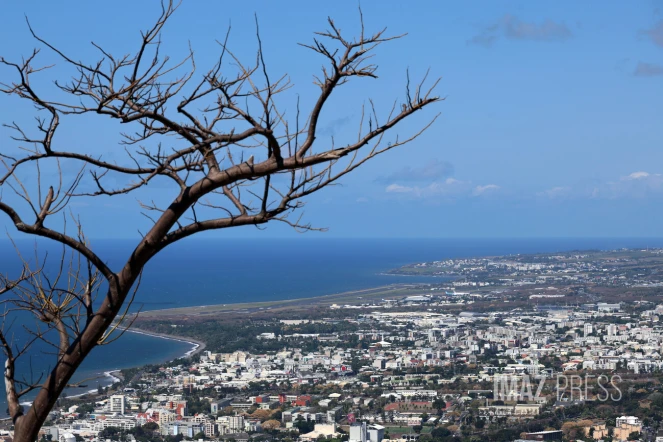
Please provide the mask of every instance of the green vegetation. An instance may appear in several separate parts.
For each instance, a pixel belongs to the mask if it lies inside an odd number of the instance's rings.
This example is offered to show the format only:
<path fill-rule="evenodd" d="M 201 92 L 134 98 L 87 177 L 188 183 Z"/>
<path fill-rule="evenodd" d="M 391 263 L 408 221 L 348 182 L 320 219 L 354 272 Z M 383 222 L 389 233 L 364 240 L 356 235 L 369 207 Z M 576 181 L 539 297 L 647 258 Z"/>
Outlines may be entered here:
<path fill-rule="evenodd" d="M 209 351 L 216 352 L 231 352 L 239 350 L 258 353 L 282 349 L 287 341 L 275 339 L 259 339 L 258 336 L 263 333 L 272 333 L 276 335 L 309 334 L 329 334 L 339 332 L 355 331 L 359 328 L 354 324 L 343 322 L 333 324 L 323 323 L 305 323 L 293 326 L 276 323 L 267 324 L 263 322 L 245 321 L 241 323 L 227 323 L 214 320 L 206 320 L 195 322 L 183 322 L 177 324 L 177 333 L 197 339 L 205 342 Z M 159 333 L 172 333 L 174 323 L 158 320 L 154 320 L 140 325 L 145 329 Z M 306 351 L 316 351 L 320 342 L 312 338 L 297 339 L 298 345 Z M 135 372 L 136 369 L 128 372 L 128 376 Z"/>

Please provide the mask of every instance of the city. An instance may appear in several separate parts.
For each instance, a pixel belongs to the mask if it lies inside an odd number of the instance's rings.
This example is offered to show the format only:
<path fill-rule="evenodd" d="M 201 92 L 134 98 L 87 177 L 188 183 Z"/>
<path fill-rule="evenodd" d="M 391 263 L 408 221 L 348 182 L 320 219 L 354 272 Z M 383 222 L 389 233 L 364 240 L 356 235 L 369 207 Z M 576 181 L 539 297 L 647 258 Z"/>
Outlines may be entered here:
<path fill-rule="evenodd" d="M 507 282 L 500 262 L 514 258 L 467 259 L 442 264 L 464 268 L 456 279 L 408 289 L 423 293 L 352 304 L 328 303 L 315 311 L 319 318 L 295 319 L 301 312 L 280 313 L 290 319 L 264 319 L 265 310 L 239 333 L 254 333 L 248 349 L 225 352 L 210 348 L 194 356 L 164 365 L 121 371 L 122 381 L 88 399 L 80 397 L 55 410 L 41 434 L 55 441 L 102 440 L 121 434 L 138 439 L 147 432 L 167 438 L 204 438 L 212 440 L 331 440 L 357 442 L 392 440 L 470 440 L 487 435 L 491 440 L 559 440 L 570 437 L 623 441 L 652 436 L 663 416 L 663 324 L 663 305 L 647 300 L 658 287 L 654 265 L 643 271 L 643 261 L 658 260 L 661 249 L 642 251 L 618 251 L 595 253 L 549 256 L 559 262 L 571 257 L 575 263 L 551 266 L 531 264 L 542 257 L 522 256 L 509 266 Z M 644 290 L 639 300 L 602 302 L 600 293 L 616 285 Z M 175 327 L 181 335 L 212 327 L 209 322 L 170 324 L 168 318 L 156 317 L 139 326 Z M 540 294 L 541 283 L 547 290 L 566 294 L 561 297 Z M 456 281 L 473 281 L 461 292 Z M 502 308 L 486 308 L 498 299 Z M 622 274 L 636 275 L 638 279 L 621 278 Z M 578 298 L 575 304 L 568 303 L 569 295 Z M 593 297 L 596 302 L 585 302 L 581 297 Z"/>

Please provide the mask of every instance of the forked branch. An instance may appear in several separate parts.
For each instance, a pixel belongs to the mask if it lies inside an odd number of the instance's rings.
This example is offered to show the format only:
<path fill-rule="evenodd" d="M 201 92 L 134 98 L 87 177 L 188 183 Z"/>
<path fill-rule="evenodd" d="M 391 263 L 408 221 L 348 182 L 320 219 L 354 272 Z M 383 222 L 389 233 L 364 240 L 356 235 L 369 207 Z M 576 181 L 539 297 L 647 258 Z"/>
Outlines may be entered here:
<path fill-rule="evenodd" d="M 379 68 L 373 56 L 380 46 L 405 35 L 388 35 L 385 28 L 372 34 L 365 33 L 362 11 L 359 37 L 346 36 L 331 18 L 326 31 L 317 33 L 312 43 L 302 45 L 323 58 L 322 73 L 315 78 L 318 89 L 312 108 L 303 114 L 298 101 L 294 121 L 289 121 L 279 99 L 292 88 L 288 75 L 271 76 L 266 60 L 256 19 L 256 55 L 249 64 L 229 49 L 228 34 L 219 42 L 220 54 L 215 64 L 200 74 L 193 49 L 176 62 L 163 54 L 162 32 L 178 6 L 166 0 L 153 26 L 141 33 L 135 51 L 120 57 L 93 43 L 100 57 L 89 62 L 79 61 L 29 28 L 37 42 L 55 54 L 73 72 L 70 80 L 56 80 L 58 100 L 36 87 L 35 77 L 52 71 L 37 64 L 38 49 L 19 63 L 0 58 L 0 63 L 9 69 L 11 79 L 0 84 L 0 93 L 30 103 L 37 109 L 37 124 L 32 130 L 16 122 L 7 122 L 17 149 L 0 153 L 5 170 L 0 176 L 0 208 L 17 230 L 61 244 L 67 252 L 56 275 L 31 270 L 26 261 L 19 278 L 0 277 L 0 292 L 7 306 L 5 318 L 18 311 L 30 311 L 42 326 L 31 331 L 32 341 L 46 341 L 53 351 L 53 369 L 41 384 L 16 379 L 15 360 L 27 352 L 27 348 L 16 348 L 3 327 L 0 338 L 7 361 L 5 376 L 10 412 L 16 428 L 15 441 L 31 441 L 75 371 L 95 346 L 110 342 L 132 323 L 126 323 L 144 265 L 166 246 L 203 231 L 280 221 L 302 231 L 316 229 L 303 221 L 300 212 L 306 198 L 337 181 L 374 157 L 412 142 L 436 120 L 432 115 L 419 129 L 400 138 L 394 131 L 400 123 L 441 99 L 434 92 L 439 80 L 427 82 L 427 73 L 419 83 L 411 85 L 408 71 L 404 97 L 387 109 L 379 111 L 371 99 L 366 102 L 357 123 L 357 137 L 342 141 L 320 139 L 320 119 L 333 92 L 351 80 L 377 78 Z M 148 200 L 140 201 L 140 209 L 151 223 L 121 268 L 111 269 L 86 240 L 80 220 L 71 213 L 73 199 L 120 196 L 151 188 L 155 180 L 165 178 L 172 184 L 172 200 L 164 205 Z M 80 114 L 114 119 L 124 124 L 120 148 L 127 161 L 118 163 L 98 154 L 97 145 L 75 151 L 59 141 L 57 133 L 62 124 L 76 123 Z M 18 402 L 21 395 L 37 390 L 30 412 L 24 413 Z M 77 164 L 73 178 L 62 173 L 63 164 Z M 57 179 L 49 183 L 49 175 L 41 172 L 45 166 L 56 170 Z M 73 222 L 73 233 L 67 233 L 66 225 Z M 27 172 L 36 179 L 21 179 Z"/>

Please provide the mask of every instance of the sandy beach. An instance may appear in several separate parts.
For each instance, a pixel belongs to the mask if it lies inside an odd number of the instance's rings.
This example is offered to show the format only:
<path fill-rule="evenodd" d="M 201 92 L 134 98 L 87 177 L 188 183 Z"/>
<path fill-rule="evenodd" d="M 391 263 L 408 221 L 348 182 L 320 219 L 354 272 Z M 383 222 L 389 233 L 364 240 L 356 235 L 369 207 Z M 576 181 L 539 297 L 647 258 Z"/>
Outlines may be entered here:
<path fill-rule="evenodd" d="M 205 349 L 206 345 L 204 342 L 188 337 L 158 333 L 144 330 L 136 328 L 132 328 L 126 331 L 139 334 L 171 340 L 187 343 L 192 345 L 192 349 L 183 354 L 181 357 L 190 357 L 194 355 L 199 353 Z"/>
<path fill-rule="evenodd" d="M 189 351 L 185 352 L 180 358 L 190 357 L 202 351 L 205 347 L 205 343 L 191 338 L 186 337 L 169 335 L 151 332 L 139 329 L 129 329 L 128 332 L 152 336 L 157 338 L 183 342 L 191 345 L 192 347 Z M 120 369 L 113 369 L 104 372 L 98 379 L 103 379 L 99 384 L 105 387 L 121 381 Z M 89 394 L 94 394 L 98 393 L 96 388 L 79 393 L 66 396 L 72 398 L 83 396 Z M 27 406 L 31 405 L 31 401 L 26 401 L 21 404 Z"/>
<path fill-rule="evenodd" d="M 175 359 L 190 357 L 202 351 L 206 346 L 204 342 L 187 337 L 168 335 L 134 328 L 126 331 L 128 332 L 150 336 L 162 339 L 171 340 L 189 344 L 193 347 L 189 351 L 185 352 L 182 356 Z M 105 386 L 121 381 L 120 369 L 115 369 L 104 372 Z M 93 390 L 89 393 L 96 392 L 96 390 Z M 87 393 L 75 395 L 80 396 Z"/>

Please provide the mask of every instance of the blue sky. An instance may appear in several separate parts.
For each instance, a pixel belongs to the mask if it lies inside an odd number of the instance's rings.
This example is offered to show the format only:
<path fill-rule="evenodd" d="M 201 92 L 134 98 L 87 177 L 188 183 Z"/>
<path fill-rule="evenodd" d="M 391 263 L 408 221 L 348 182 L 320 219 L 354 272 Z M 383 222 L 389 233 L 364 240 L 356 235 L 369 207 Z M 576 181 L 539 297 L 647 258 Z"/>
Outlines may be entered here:
<path fill-rule="evenodd" d="M 397 130 L 400 135 L 411 133 L 439 111 L 441 117 L 426 133 L 410 145 L 383 155 L 343 180 L 343 185 L 326 190 L 308 199 L 304 218 L 315 226 L 328 227 L 327 236 L 360 237 L 662 236 L 663 192 L 663 1 L 628 2 L 512 2 L 366 1 L 361 3 L 368 31 L 386 26 L 393 34 L 408 33 L 407 37 L 382 47 L 376 54 L 379 80 L 361 80 L 340 91 L 322 116 L 322 141 L 355 132 L 362 102 L 371 96 L 381 108 L 403 97 L 406 67 L 418 79 L 430 67 L 432 75 L 443 77 L 437 92 L 447 99 L 425 114 L 418 114 Z M 304 110 L 318 92 L 311 81 L 323 61 L 296 44 L 311 41 L 312 32 L 326 28 L 326 17 L 331 15 L 345 32 L 358 31 L 357 2 L 263 1 L 228 2 L 186 1 L 163 32 L 164 50 L 176 58 L 184 54 L 190 41 L 200 66 L 211 66 L 219 52 L 215 40 L 221 40 L 231 23 L 230 47 L 241 57 L 252 61 L 256 47 L 254 13 L 258 15 L 268 68 L 274 77 L 288 72 L 294 86 L 282 103 L 292 112 L 295 94 L 300 96 Z M 16 2 L 5 6 L 0 23 L 0 55 L 12 60 L 28 54 L 37 43 L 31 40 L 23 16 L 27 15 L 37 32 L 77 58 L 89 60 L 96 56 L 89 40 L 115 53 L 128 53 L 136 49 L 140 30 L 152 23 L 158 3 L 119 1 L 107 3 L 108 10 L 99 11 L 89 2 Z M 118 197 L 76 202 L 73 208 L 81 217 L 90 237 L 133 237 L 150 223 L 140 215 L 135 197 Z M 115 135 L 118 126 L 99 118 L 64 120 L 58 143 L 113 158 L 122 154 Z M 10 97 L 0 96 L 0 120 L 29 122 L 33 109 Z M 234 236 L 286 236 L 297 235 L 281 224 L 261 231 L 248 227 L 218 234 Z M 176 190 L 162 186 L 141 197 L 170 198 Z M 0 149 L 14 149 L 6 128 L 0 131 Z M 58 64 L 48 75 L 65 80 L 70 72 Z M 45 50 L 39 58 L 47 65 L 58 60 Z M 36 84 L 45 91 L 52 91 L 44 74 Z M 12 73 L 2 68 L 0 79 L 7 81 Z"/>

